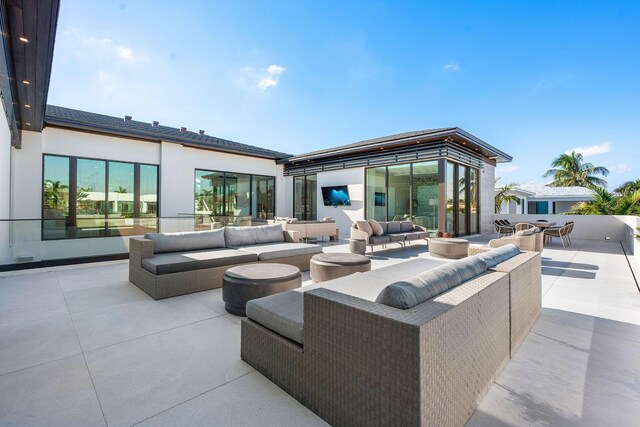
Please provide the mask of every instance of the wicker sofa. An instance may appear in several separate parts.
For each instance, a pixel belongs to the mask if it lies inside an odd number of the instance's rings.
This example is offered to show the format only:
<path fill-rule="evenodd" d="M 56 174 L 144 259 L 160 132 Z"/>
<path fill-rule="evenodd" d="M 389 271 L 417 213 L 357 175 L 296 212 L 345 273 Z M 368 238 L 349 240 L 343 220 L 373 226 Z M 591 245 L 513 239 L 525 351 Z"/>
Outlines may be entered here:
<path fill-rule="evenodd" d="M 544 234 L 537 228 L 531 229 L 518 231 L 514 234 L 496 239 L 490 240 L 486 246 L 470 246 L 468 250 L 468 255 L 471 256 L 484 252 L 488 250 L 498 248 L 507 245 L 512 244 L 524 251 L 530 251 L 543 252 Z"/>
<path fill-rule="evenodd" d="M 523 252 L 407 310 L 376 302 L 384 290 L 397 281 L 408 280 L 418 272 L 433 269 L 437 260 L 419 259 L 366 273 L 362 273 L 252 301 L 247 305 L 249 318 L 242 321 L 241 357 L 247 362 L 333 426 L 368 425 L 391 426 L 464 425 L 494 381 L 531 328 L 540 313 L 541 276 L 540 253 Z M 263 315 L 269 311 L 283 315 L 279 323 Z M 456 267 L 469 259 L 448 264 Z"/>
<path fill-rule="evenodd" d="M 387 222 L 377 222 L 382 228 L 382 234 L 378 235 L 374 234 L 370 234 L 358 228 L 357 222 L 352 224 L 350 231 L 350 238 L 353 240 L 365 240 L 370 247 L 372 255 L 374 252 L 374 246 L 385 246 L 390 243 L 398 243 L 403 249 L 406 244 L 412 241 L 429 238 L 429 232 L 423 227 L 416 225 L 411 221 L 389 221 Z"/>
<path fill-rule="evenodd" d="M 299 243 L 294 232 L 283 230 L 280 224 L 264 226 L 248 227 L 232 227 L 228 226 L 218 230 L 181 233 L 148 233 L 143 237 L 131 237 L 130 242 L 129 267 L 129 280 L 156 300 L 221 287 L 223 274 L 227 269 L 240 264 L 260 262 L 276 262 L 297 266 L 302 271 L 309 270 L 311 256 L 322 252 L 321 246 L 313 244 Z"/>

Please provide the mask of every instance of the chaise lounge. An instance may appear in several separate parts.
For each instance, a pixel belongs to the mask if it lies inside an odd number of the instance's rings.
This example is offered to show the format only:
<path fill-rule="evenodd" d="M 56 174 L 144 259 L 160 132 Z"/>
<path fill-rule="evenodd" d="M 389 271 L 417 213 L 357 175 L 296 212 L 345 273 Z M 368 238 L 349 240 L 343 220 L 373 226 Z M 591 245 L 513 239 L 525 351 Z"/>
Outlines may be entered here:
<path fill-rule="evenodd" d="M 464 425 L 482 398 L 529 331 L 540 313 L 541 277 L 540 253 L 521 252 L 512 244 L 478 256 L 446 264 L 442 261 L 420 259 L 365 273 L 361 273 L 283 293 L 250 301 L 247 306 L 248 319 L 243 319 L 241 353 L 243 359 L 329 423 L 336 426 L 365 425 L 444 425 Z"/>
<path fill-rule="evenodd" d="M 265 262 L 283 263 L 296 266 L 302 271 L 309 271 L 311 256 L 322 252 L 321 245 L 298 243 L 294 232 L 284 231 L 280 224 L 273 225 L 250 227 L 234 227 L 228 226 L 218 230 L 180 233 L 148 233 L 143 237 L 134 237 L 130 238 L 129 280 L 138 287 L 155 299 L 159 299 L 221 287 L 224 272 L 234 266 L 248 263 Z"/>

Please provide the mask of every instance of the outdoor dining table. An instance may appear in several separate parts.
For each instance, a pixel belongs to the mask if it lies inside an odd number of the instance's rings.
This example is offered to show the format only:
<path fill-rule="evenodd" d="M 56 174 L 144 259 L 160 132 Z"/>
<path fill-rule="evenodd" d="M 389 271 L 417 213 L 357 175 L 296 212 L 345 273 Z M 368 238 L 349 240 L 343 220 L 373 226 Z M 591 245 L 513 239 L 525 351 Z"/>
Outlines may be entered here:
<path fill-rule="evenodd" d="M 556 222 L 536 221 L 534 222 L 526 222 L 526 224 L 531 224 L 539 228 L 540 228 L 540 232 L 544 233 L 544 230 L 548 228 L 556 225 Z M 549 237 L 545 235 L 544 238 L 544 244 L 546 244 L 550 241 Z"/>

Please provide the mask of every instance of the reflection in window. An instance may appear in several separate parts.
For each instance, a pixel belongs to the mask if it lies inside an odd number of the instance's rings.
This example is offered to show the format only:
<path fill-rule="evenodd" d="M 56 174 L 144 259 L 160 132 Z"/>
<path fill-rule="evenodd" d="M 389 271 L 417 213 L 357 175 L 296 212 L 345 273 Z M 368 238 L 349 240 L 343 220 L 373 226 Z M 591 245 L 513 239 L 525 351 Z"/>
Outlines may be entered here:
<path fill-rule="evenodd" d="M 366 204 L 367 219 L 373 219 L 377 221 L 386 221 L 387 209 L 386 167 L 382 167 L 370 168 L 366 170 L 366 194 L 368 195 L 366 199 L 367 206 Z"/>
<path fill-rule="evenodd" d="M 467 186 L 466 177 L 467 167 L 460 165 L 458 165 L 458 232 L 459 235 L 467 235 L 466 222 L 467 215 L 466 202 Z"/>
<path fill-rule="evenodd" d="M 99 160 L 77 159 L 76 215 L 76 219 L 78 237 L 99 237 L 105 235 L 106 215 L 105 189 L 106 169 L 106 161 Z"/>
<path fill-rule="evenodd" d="M 470 225 L 469 234 L 476 234 L 479 232 L 478 227 L 478 194 L 479 196 L 478 187 L 478 170 L 471 168 L 469 170 L 469 188 L 470 194 L 469 198 L 470 202 L 469 210 L 470 220 Z"/>
<path fill-rule="evenodd" d="M 262 176 L 253 176 L 252 180 L 253 184 L 252 193 L 252 212 L 255 217 L 262 219 L 273 219 L 274 215 L 275 197 L 274 199 L 275 187 L 275 178 Z"/>
<path fill-rule="evenodd" d="M 447 162 L 446 171 L 446 232 L 453 234 L 455 233 L 454 222 L 454 196 L 455 164 L 451 162 Z"/>
<path fill-rule="evenodd" d="M 111 236 L 128 235 L 133 235 L 134 223 L 134 164 L 130 163 L 113 162 L 109 162 L 108 171 L 109 171 L 108 178 L 109 183 L 108 196 L 108 234 Z"/>
<path fill-rule="evenodd" d="M 69 215 L 69 158 L 65 157 L 45 155 L 44 160 L 43 201 L 43 239 L 60 239 L 69 237 L 69 230 L 67 226 Z"/>
<path fill-rule="evenodd" d="M 413 186 L 412 190 L 413 206 L 413 220 L 415 224 L 425 227 L 430 231 L 438 231 L 438 161 L 430 161 L 432 162 L 416 163 L 413 164 Z"/>
<path fill-rule="evenodd" d="M 395 221 L 400 221 L 409 219 L 410 215 L 410 165 L 396 165 L 388 167 L 388 198 L 389 196 L 388 215 L 389 219 Z"/>
<path fill-rule="evenodd" d="M 139 216 L 142 218 L 154 218 L 158 216 L 158 167 L 154 165 L 140 165 L 140 199 Z"/>
<path fill-rule="evenodd" d="M 251 180 L 250 175 L 233 173 L 225 173 L 226 208 L 226 215 L 230 217 L 236 217 L 251 216 L 250 203 L 251 190 L 250 185 Z"/>
<path fill-rule="evenodd" d="M 294 177 L 294 217 L 300 220 L 317 220 L 317 175 L 312 175 L 298 176 Z"/>

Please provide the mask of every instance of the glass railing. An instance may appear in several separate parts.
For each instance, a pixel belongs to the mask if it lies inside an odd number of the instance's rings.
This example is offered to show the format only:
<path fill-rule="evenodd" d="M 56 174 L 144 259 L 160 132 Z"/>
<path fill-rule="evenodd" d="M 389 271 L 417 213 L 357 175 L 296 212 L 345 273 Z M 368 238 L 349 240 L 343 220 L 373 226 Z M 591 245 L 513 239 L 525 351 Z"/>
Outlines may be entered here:
<path fill-rule="evenodd" d="M 241 226 L 264 225 L 269 220 L 240 216 L 217 216 L 198 214 L 181 214 L 177 217 L 125 218 L 78 218 L 75 222 L 64 218 L 30 219 L 0 219 L 0 270 L 10 270 L 16 268 L 23 268 L 27 265 L 37 267 L 44 262 L 56 263 L 96 257 L 104 258 L 120 256 L 129 252 L 129 238 L 151 232 L 181 232 L 211 230 L 221 228 L 226 225 Z"/>

